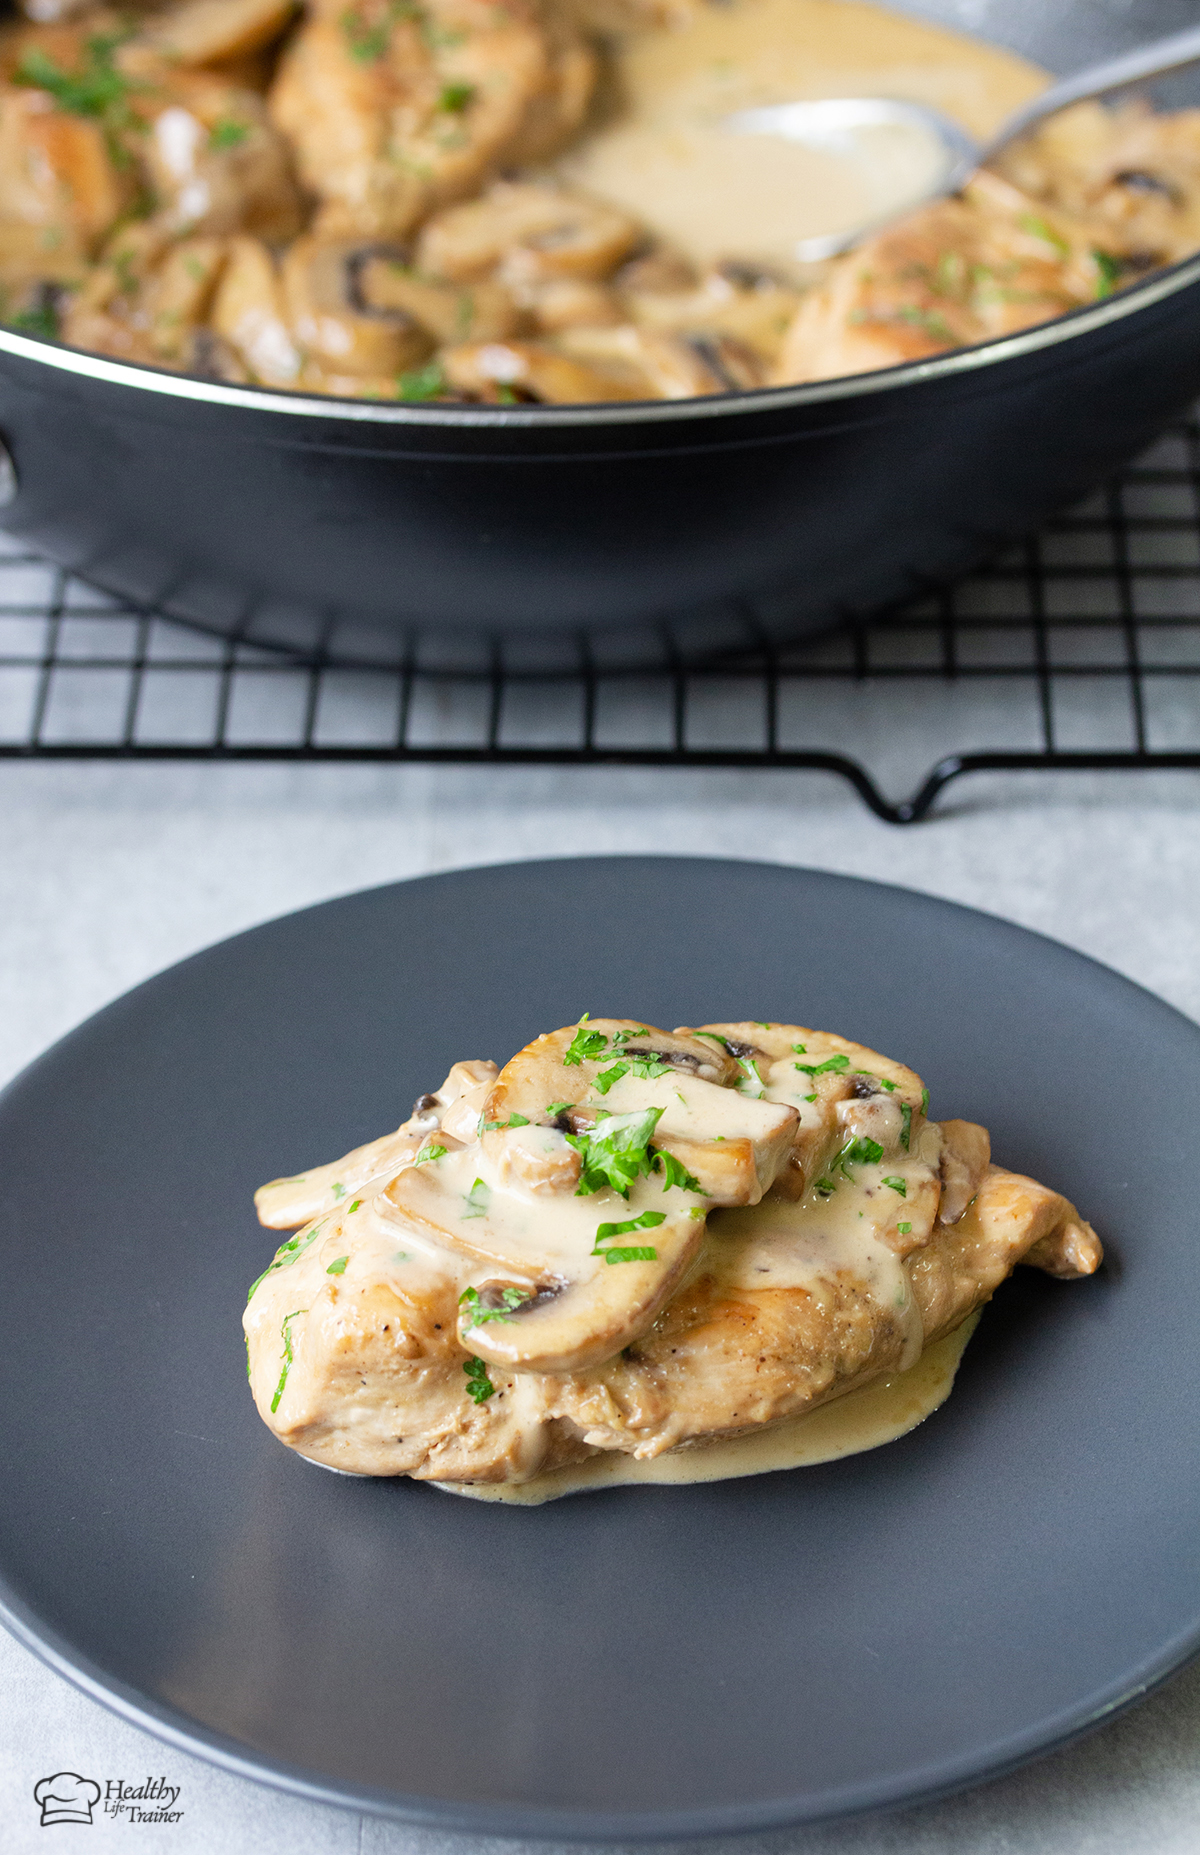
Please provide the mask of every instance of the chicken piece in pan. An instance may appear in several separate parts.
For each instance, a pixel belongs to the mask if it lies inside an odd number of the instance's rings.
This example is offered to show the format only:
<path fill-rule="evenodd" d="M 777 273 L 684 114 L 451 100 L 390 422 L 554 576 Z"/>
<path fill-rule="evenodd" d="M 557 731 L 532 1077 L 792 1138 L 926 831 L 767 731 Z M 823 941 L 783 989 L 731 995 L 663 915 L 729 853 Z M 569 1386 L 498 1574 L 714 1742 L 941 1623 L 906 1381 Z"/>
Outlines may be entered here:
<path fill-rule="evenodd" d="M 1103 1254 L 1096 1235 L 1062 1195 L 992 1164 L 986 1131 L 966 1122 L 929 1122 L 925 1088 L 913 1071 L 849 1040 L 792 1025 L 727 1023 L 668 1033 L 634 1020 L 596 1020 L 539 1038 L 502 1070 L 462 1064 L 399 1131 L 329 1167 L 262 1188 L 259 1213 L 277 1229 L 307 1217 L 252 1288 L 244 1320 L 253 1397 L 277 1437 L 313 1460 L 352 1472 L 478 1484 L 517 1482 L 607 1451 L 641 1460 L 770 1427 L 911 1365 L 926 1347 L 963 1324 L 1021 1261 L 1066 1280 L 1094 1273 Z"/>

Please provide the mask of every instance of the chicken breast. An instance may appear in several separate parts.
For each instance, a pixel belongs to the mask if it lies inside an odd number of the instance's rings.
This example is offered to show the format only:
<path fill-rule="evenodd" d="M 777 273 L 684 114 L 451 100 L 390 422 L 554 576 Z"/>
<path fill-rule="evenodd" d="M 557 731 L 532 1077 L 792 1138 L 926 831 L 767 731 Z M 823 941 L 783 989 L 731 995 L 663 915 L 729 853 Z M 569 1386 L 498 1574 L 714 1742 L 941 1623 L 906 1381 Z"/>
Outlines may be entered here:
<path fill-rule="evenodd" d="M 314 1174 L 276 1182 L 259 1194 L 263 1214 L 282 1224 L 286 1205 L 313 1213 L 252 1287 L 244 1319 L 251 1387 L 260 1414 L 280 1440 L 311 1459 L 348 1472 L 466 1483 L 518 1482 L 607 1450 L 643 1459 L 779 1423 L 906 1367 L 983 1305 L 1019 1262 L 1068 1280 L 1094 1273 L 1103 1256 L 1097 1235 L 1060 1193 L 990 1163 L 986 1131 L 967 1122 L 927 1122 L 921 1078 L 861 1045 L 794 1025 L 740 1024 L 671 1033 L 617 1018 L 569 1028 L 534 1043 L 497 1077 L 491 1065 L 458 1066 L 461 1081 L 489 1070 L 475 1086 L 420 1098 L 414 1123 Z M 677 1158 L 661 1106 L 594 1115 L 595 1082 L 647 1092 L 662 1078 L 635 1074 L 640 1064 L 729 1099 L 768 1112 L 788 1094 L 790 1155 L 772 1153 L 775 1181 L 721 1207 Z M 566 1074 L 562 1100 L 541 1098 Z"/>

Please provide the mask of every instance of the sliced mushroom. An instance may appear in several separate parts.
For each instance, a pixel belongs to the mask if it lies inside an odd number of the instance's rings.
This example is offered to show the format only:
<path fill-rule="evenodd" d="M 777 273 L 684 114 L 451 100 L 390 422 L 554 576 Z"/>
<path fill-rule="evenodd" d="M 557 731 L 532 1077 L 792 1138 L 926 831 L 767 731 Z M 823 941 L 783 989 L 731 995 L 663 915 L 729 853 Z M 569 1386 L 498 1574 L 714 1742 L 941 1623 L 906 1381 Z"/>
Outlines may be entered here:
<path fill-rule="evenodd" d="M 434 346 L 431 336 L 411 315 L 400 309 L 371 309 L 362 307 L 353 270 L 361 248 L 355 241 L 319 239 L 310 235 L 296 241 L 283 260 L 282 275 L 284 293 L 296 342 L 319 363 L 346 374 L 396 376 L 426 359 Z"/>
<path fill-rule="evenodd" d="M 544 1124 L 566 1109 L 572 1129 L 601 1126 L 605 1118 L 658 1109 L 659 1113 L 650 1144 L 673 1155 L 696 1181 L 701 1195 L 720 1205 L 757 1203 L 789 1156 L 797 1122 L 796 1109 L 747 1098 L 730 1086 L 740 1071 L 721 1041 L 665 1032 L 630 1020 L 595 1019 L 541 1037 L 511 1060 L 501 1072 L 485 1109 L 487 1121 L 506 1125 L 513 1114 Z"/>
<path fill-rule="evenodd" d="M 763 384 L 764 372 L 757 355 L 733 337 L 702 331 L 661 334 L 624 322 L 612 327 L 565 327 L 558 338 L 561 349 L 578 359 L 621 369 L 627 382 L 626 396 L 673 399 L 744 390 Z"/>
<path fill-rule="evenodd" d="M 495 1290 L 497 1271 L 510 1294 L 505 1313 L 481 1303 L 480 1289 L 468 1290 L 460 1306 L 460 1338 L 469 1353 L 514 1371 L 583 1371 L 616 1353 L 650 1325 L 697 1253 L 705 1224 L 692 1196 L 676 1188 L 662 1189 L 657 1180 L 638 1180 L 627 1201 L 611 1191 L 547 1200 L 506 1191 L 488 1160 L 474 1147 L 398 1174 L 376 1200 L 377 1213 L 481 1264 L 481 1282 Z"/>
<path fill-rule="evenodd" d="M 598 370 L 582 364 L 537 341 L 508 341 L 457 346 L 442 351 L 441 360 L 447 384 L 455 390 L 492 401 L 512 402 L 522 397 L 544 403 L 591 403 L 626 398 L 625 386 Z"/>
<path fill-rule="evenodd" d="M 274 387 L 294 387 L 298 381 L 303 359 L 292 331 L 278 272 L 269 249 L 257 239 L 241 236 L 231 239 L 226 268 L 213 305 L 211 323 L 216 334 L 231 345 L 255 380 Z"/>
<path fill-rule="evenodd" d="M 225 82 L 210 73 L 179 73 L 138 93 L 138 113 L 147 129 L 138 150 L 158 205 L 158 218 L 171 233 L 217 234 L 246 233 L 278 245 L 299 233 L 304 215 L 286 144 L 268 119 L 261 97 L 251 90 Z"/>
<path fill-rule="evenodd" d="M 452 1150 L 475 1139 L 479 1109 L 473 1098 L 485 1094 L 498 1073 L 497 1065 L 484 1059 L 455 1062 L 439 1090 L 419 1096 L 409 1119 L 393 1133 L 355 1149 L 337 1161 L 308 1169 L 303 1175 L 271 1181 L 255 1193 L 259 1221 L 271 1228 L 291 1228 L 305 1223 L 384 1180 L 414 1161 L 422 1148 Z M 461 1136 L 445 1124 L 466 1102 L 467 1110 L 459 1117 L 465 1130 Z"/>
<path fill-rule="evenodd" d="M 399 1130 L 355 1149 L 333 1162 L 308 1169 L 304 1174 L 272 1180 L 255 1191 L 254 1200 L 260 1222 L 271 1229 L 291 1229 L 307 1223 L 362 1192 L 363 1188 L 411 1164 L 427 1136 Z"/>
<path fill-rule="evenodd" d="M 485 281 L 462 287 L 438 283 L 416 272 L 397 248 L 368 247 L 363 250 L 355 266 L 358 296 L 362 307 L 369 313 L 399 311 L 409 314 L 442 344 L 501 340 L 517 331 L 523 317 L 511 293 L 501 285 Z"/>
<path fill-rule="evenodd" d="M 643 236 L 636 222 L 615 208 L 545 183 L 500 181 L 478 199 L 447 209 L 426 224 L 417 247 L 421 269 L 453 281 L 472 281 L 497 275 L 507 283 L 532 284 L 563 277 L 596 281 L 608 277 Z"/>
<path fill-rule="evenodd" d="M 959 1220 L 976 1194 L 990 1164 L 990 1136 L 983 1126 L 962 1120 L 952 1119 L 941 1123 L 943 1138 L 941 1161 L 942 1194 L 938 1217 L 939 1224 L 950 1225 Z"/>

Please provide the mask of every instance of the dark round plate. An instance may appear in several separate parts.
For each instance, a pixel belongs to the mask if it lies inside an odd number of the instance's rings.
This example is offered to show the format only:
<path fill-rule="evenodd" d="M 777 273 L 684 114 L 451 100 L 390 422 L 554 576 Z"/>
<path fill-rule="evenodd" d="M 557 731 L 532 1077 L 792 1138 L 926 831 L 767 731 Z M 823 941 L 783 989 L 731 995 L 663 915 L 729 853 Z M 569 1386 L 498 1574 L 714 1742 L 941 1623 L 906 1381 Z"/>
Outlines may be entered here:
<path fill-rule="evenodd" d="M 1080 955 L 999 921 L 892 887 L 748 863 L 636 858 L 530 864 L 452 874 L 355 895 L 244 934 L 152 980 L 84 1025 L 26 1072 L 0 1102 L 4 1245 L 0 1364 L 9 1468 L 0 1531 L 7 1622 L 58 1670 L 148 1730 L 229 1767 L 309 1795 L 449 1828 L 580 1837 L 681 1836 L 805 1821 L 927 1797 L 999 1771 L 1090 1726 L 1170 1673 L 1200 1645 L 1200 1375 L 1192 1369 L 1200 1288 L 1194 1116 L 1200 1093 L 1200 1031 L 1161 1002 Z M 998 1156 L 1074 1196 L 1110 1247 L 1101 1277 L 1068 1286 L 1022 1271 L 986 1314 L 948 1406 L 902 1442 L 840 1464 L 703 1487 L 609 1490 L 533 1510 L 469 1503 L 408 1481 L 343 1480 L 304 1463 L 271 1440 L 247 1397 L 239 1312 L 275 1241 L 253 1221 L 251 1189 L 390 1128 L 458 1056 L 506 1056 L 533 1034 L 587 1011 L 676 1022 L 767 1017 L 832 1028 L 906 1059 L 930 1084 L 933 1110 L 989 1123 Z"/>

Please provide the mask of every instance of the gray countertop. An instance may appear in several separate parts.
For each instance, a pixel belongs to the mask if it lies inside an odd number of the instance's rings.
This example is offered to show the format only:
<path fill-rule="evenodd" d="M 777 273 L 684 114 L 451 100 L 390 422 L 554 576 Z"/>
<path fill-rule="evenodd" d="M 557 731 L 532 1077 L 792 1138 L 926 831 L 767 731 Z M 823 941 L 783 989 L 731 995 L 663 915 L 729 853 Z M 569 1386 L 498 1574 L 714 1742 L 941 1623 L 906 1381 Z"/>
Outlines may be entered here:
<path fill-rule="evenodd" d="M 6 765 L 0 774 L 0 1080 L 6 1079 L 64 1031 L 131 985 L 202 946 L 279 913 L 359 887 L 456 866 L 534 857 L 632 851 L 731 856 L 804 864 L 892 881 L 984 908 L 1049 934 L 1109 963 L 1200 1020 L 1200 775 L 983 778 L 962 786 L 933 822 L 901 832 L 877 822 L 838 784 L 820 775 L 378 767 Z M 1193 1855 L 1200 1846 L 1200 1665 L 1079 1744 L 959 1797 L 894 1815 L 738 1842 L 737 1849 L 840 1855 Z M 178 1789 L 178 1822 L 145 1825 L 97 1814 L 87 1846 L 217 1852 L 482 1855 L 478 1841 L 404 1828 L 290 1798 L 182 1755 L 105 1711 L 0 1632 L 0 1842 L 16 1855 L 44 1846 L 33 1788 L 41 1777 L 65 1770 L 137 1786 L 150 1776 Z"/>

